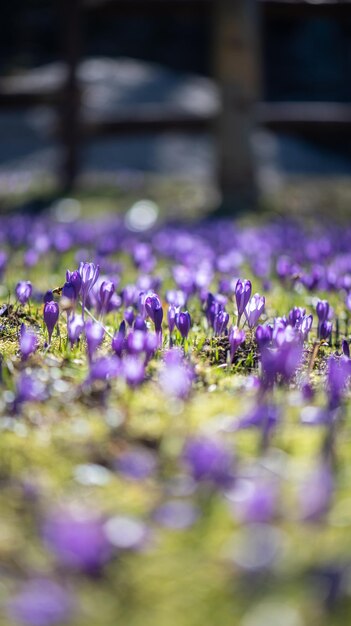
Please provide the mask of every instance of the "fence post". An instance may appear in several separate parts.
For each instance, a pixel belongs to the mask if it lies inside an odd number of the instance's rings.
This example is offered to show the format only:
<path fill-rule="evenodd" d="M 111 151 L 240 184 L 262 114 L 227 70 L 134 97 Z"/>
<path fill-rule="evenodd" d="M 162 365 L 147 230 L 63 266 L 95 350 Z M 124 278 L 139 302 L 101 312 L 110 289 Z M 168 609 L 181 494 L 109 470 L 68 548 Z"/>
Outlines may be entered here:
<path fill-rule="evenodd" d="M 222 198 L 222 210 L 229 213 L 244 208 L 251 208 L 256 202 L 255 170 L 251 142 L 254 119 L 253 105 L 258 99 L 260 90 L 258 6 L 257 0 L 215 0 L 214 5 L 214 73 L 219 86 L 222 102 L 222 110 L 217 124 L 218 180 Z"/>
<path fill-rule="evenodd" d="M 82 23 L 81 0 L 58 0 L 60 9 L 63 57 L 66 72 L 62 95 L 60 101 L 60 134 L 62 154 L 61 169 L 61 189 L 65 192 L 69 191 L 74 187 L 79 167 L 80 120 L 80 93 L 78 77 L 78 67 L 81 51 Z"/>

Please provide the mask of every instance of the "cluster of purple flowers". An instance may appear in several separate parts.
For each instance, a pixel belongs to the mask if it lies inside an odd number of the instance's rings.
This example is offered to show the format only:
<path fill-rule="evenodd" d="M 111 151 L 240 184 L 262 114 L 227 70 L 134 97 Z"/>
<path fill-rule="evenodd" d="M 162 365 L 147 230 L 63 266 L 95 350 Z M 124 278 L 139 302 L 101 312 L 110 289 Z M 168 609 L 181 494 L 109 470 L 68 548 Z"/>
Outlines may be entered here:
<path fill-rule="evenodd" d="M 159 531 L 182 531 L 198 523 L 217 498 L 227 506 L 236 526 L 245 525 L 260 538 L 275 520 L 285 516 L 281 501 L 282 479 L 269 456 L 271 439 L 284 422 L 285 399 L 293 386 L 295 406 L 301 406 L 300 427 L 315 425 L 323 428 L 323 446 L 297 487 L 297 518 L 307 523 L 321 522 L 332 504 L 335 485 L 334 462 L 336 431 L 344 416 L 344 403 L 351 378 L 351 365 L 348 326 L 351 304 L 351 232 L 333 230 L 319 238 L 311 237 L 292 224 L 239 230 L 227 223 L 200 226 L 195 230 L 166 225 L 145 235 L 145 241 L 130 233 L 121 219 L 93 223 L 52 224 L 49 219 L 33 221 L 29 237 L 26 217 L 16 225 L 11 218 L 4 220 L 0 243 L 19 251 L 24 247 L 24 264 L 28 272 L 42 261 L 51 246 L 58 254 L 75 251 L 78 270 L 68 271 L 61 287 L 39 294 L 34 281 L 22 280 L 13 287 L 18 315 L 24 315 L 25 322 L 18 326 L 18 347 L 21 358 L 5 372 L 4 387 L 10 381 L 4 403 L 16 425 L 26 403 L 45 403 L 51 392 L 41 368 L 48 351 L 68 362 L 75 360 L 84 370 L 78 395 L 104 403 L 109 391 L 115 389 L 125 403 L 137 399 L 136 389 L 149 379 L 151 392 L 168 408 L 173 420 L 171 440 L 154 446 L 140 438 L 137 445 L 131 444 L 126 415 L 105 464 L 97 465 L 101 472 L 118 474 L 118 480 L 127 482 L 132 493 L 135 482 L 146 486 L 161 477 L 150 506 L 138 515 L 102 513 L 98 505 L 91 511 L 78 504 L 51 509 L 39 508 L 39 536 L 42 548 L 48 552 L 54 564 L 51 572 L 24 580 L 8 604 L 8 613 L 13 621 L 34 626 L 48 626 L 66 623 L 77 607 L 66 578 L 73 581 L 78 574 L 92 581 L 104 576 L 115 559 L 123 561 L 123 551 L 139 552 L 149 548 Z M 211 426 L 182 432 L 176 422 L 179 413 L 183 420 L 194 388 L 209 390 L 209 378 L 231 386 L 237 371 L 247 374 L 245 383 L 240 383 L 240 394 L 249 388 L 250 406 L 244 405 L 240 416 L 211 432 Z M 242 462 L 232 444 L 240 429 L 257 430 L 262 463 Z M 134 282 L 125 282 L 124 265 L 114 259 L 117 253 L 133 265 Z M 225 357 L 216 358 L 213 370 L 203 344 L 214 350 L 224 345 Z M 281 316 L 274 315 L 274 301 L 282 288 L 287 296 L 280 300 L 288 303 Z M 0 250 L 0 279 L 6 276 L 12 256 Z M 29 301 L 42 303 L 42 317 L 31 318 Z M 325 383 L 318 406 L 313 405 L 318 379 Z M 158 258 L 167 259 L 166 267 L 158 268 Z M 93 248 L 92 262 L 83 261 Z M 273 277 L 278 294 L 271 291 Z M 260 563 L 246 567 L 259 570 Z M 316 370 L 318 358 L 323 364 Z M 299 240 L 299 249 L 292 242 Z"/>

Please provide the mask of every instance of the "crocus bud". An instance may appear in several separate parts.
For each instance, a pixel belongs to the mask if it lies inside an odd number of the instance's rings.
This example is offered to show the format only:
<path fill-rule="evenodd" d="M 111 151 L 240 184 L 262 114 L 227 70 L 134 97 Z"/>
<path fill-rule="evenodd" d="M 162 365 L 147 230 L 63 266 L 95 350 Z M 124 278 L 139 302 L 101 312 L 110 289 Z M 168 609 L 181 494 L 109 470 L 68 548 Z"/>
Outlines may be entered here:
<path fill-rule="evenodd" d="M 230 356 L 231 362 L 233 362 L 234 356 L 237 349 L 245 340 L 246 336 L 245 331 L 241 330 L 236 326 L 235 326 L 230 329 L 228 337 L 230 346 Z"/>
<path fill-rule="evenodd" d="M 319 322 L 321 324 L 327 320 L 328 319 L 329 309 L 330 307 L 328 301 L 324 300 L 320 300 L 317 304 L 316 306 L 316 310 Z"/>
<path fill-rule="evenodd" d="M 154 323 L 156 332 L 160 332 L 161 331 L 163 315 L 162 305 L 159 297 L 155 294 L 151 294 L 145 298 L 144 305 L 146 313 Z"/>
<path fill-rule="evenodd" d="M 241 317 L 245 310 L 250 298 L 252 288 L 250 280 L 243 280 L 239 279 L 236 284 L 235 289 L 235 295 L 238 313 L 238 325 L 239 325 Z"/>
<path fill-rule="evenodd" d="M 100 324 L 96 323 L 89 319 L 85 324 L 85 333 L 87 342 L 88 356 L 90 362 L 91 362 L 94 354 L 97 349 L 101 344 L 105 333 L 104 328 Z"/>
<path fill-rule="evenodd" d="M 59 316 L 59 307 L 57 303 L 53 301 L 45 302 L 44 309 L 44 321 L 47 327 L 49 339 L 49 344 L 51 343 L 51 339 L 53 331 L 57 323 Z"/>
<path fill-rule="evenodd" d="M 21 281 L 19 282 L 18 282 L 15 289 L 17 300 L 23 305 L 27 303 L 32 293 L 32 285 L 30 281 Z"/>
<path fill-rule="evenodd" d="M 188 311 L 184 311 L 186 312 L 178 312 L 175 318 L 175 322 L 176 326 L 180 333 L 183 339 L 187 338 L 188 335 L 190 330 L 191 324 L 191 319 L 190 315 Z"/>
<path fill-rule="evenodd" d="M 110 302 L 115 290 L 114 284 L 110 281 L 103 281 L 100 287 L 99 294 L 100 298 L 99 307 L 100 312 L 107 312 Z"/>

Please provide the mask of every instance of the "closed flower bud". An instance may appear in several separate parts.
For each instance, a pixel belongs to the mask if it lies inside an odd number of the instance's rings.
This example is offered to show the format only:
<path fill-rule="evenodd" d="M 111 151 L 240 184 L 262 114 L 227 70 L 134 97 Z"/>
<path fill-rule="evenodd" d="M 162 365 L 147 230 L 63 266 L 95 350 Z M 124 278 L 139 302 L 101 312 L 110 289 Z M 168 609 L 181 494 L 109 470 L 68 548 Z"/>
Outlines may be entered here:
<path fill-rule="evenodd" d="M 190 330 L 191 324 L 191 319 L 190 315 L 188 311 L 184 311 L 186 312 L 180 312 L 176 315 L 175 320 L 175 322 L 176 326 L 180 333 L 183 339 L 187 338 L 188 335 Z"/>
<path fill-rule="evenodd" d="M 250 298 L 252 288 L 250 280 L 243 280 L 239 279 L 236 284 L 235 289 L 235 295 L 238 313 L 238 325 L 239 325 L 241 317 L 245 310 Z"/>
<path fill-rule="evenodd" d="M 44 309 L 44 321 L 46 325 L 48 332 L 49 340 L 49 344 L 51 343 L 51 339 L 53 331 L 58 321 L 59 315 L 59 307 L 57 303 L 53 301 L 45 302 Z"/>

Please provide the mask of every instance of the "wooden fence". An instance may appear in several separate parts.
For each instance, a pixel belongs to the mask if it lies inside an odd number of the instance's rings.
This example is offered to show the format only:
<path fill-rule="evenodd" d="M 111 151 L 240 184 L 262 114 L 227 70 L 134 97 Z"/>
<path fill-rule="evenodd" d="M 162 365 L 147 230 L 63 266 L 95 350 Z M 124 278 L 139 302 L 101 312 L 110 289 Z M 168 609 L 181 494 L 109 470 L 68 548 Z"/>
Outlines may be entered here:
<path fill-rule="evenodd" d="M 275 130 L 300 133 L 319 137 L 323 135 L 341 133 L 351 139 L 351 104 L 323 103 L 261 102 L 260 40 L 264 35 L 259 25 L 271 17 L 283 17 L 287 18 L 322 15 L 342 20 L 351 16 L 351 3 L 346 0 L 323 0 L 311 2 L 306 0 L 57 0 L 62 46 L 62 56 L 67 67 L 67 76 L 64 86 L 57 91 L 6 90 L 0 85 L 0 107 L 24 108 L 40 104 L 56 107 L 59 114 L 58 138 L 64 149 L 61 173 L 62 190 L 67 191 L 73 188 L 79 171 L 81 145 L 85 140 L 103 135 L 163 132 L 173 130 L 195 132 L 210 128 L 216 133 L 218 150 L 218 180 L 224 201 L 228 206 L 255 201 L 255 175 L 250 143 L 252 130 L 256 124 Z M 218 84 L 222 100 L 220 115 L 187 113 L 172 106 L 162 105 L 151 110 L 138 107 L 123 111 L 116 110 L 112 119 L 97 121 L 83 121 L 81 113 L 81 90 L 78 78 L 78 63 L 84 56 L 83 25 L 86 14 L 113 17 L 127 14 L 170 15 L 177 12 L 198 14 L 205 11 L 210 13 L 213 26 L 212 51 L 214 77 Z"/>

